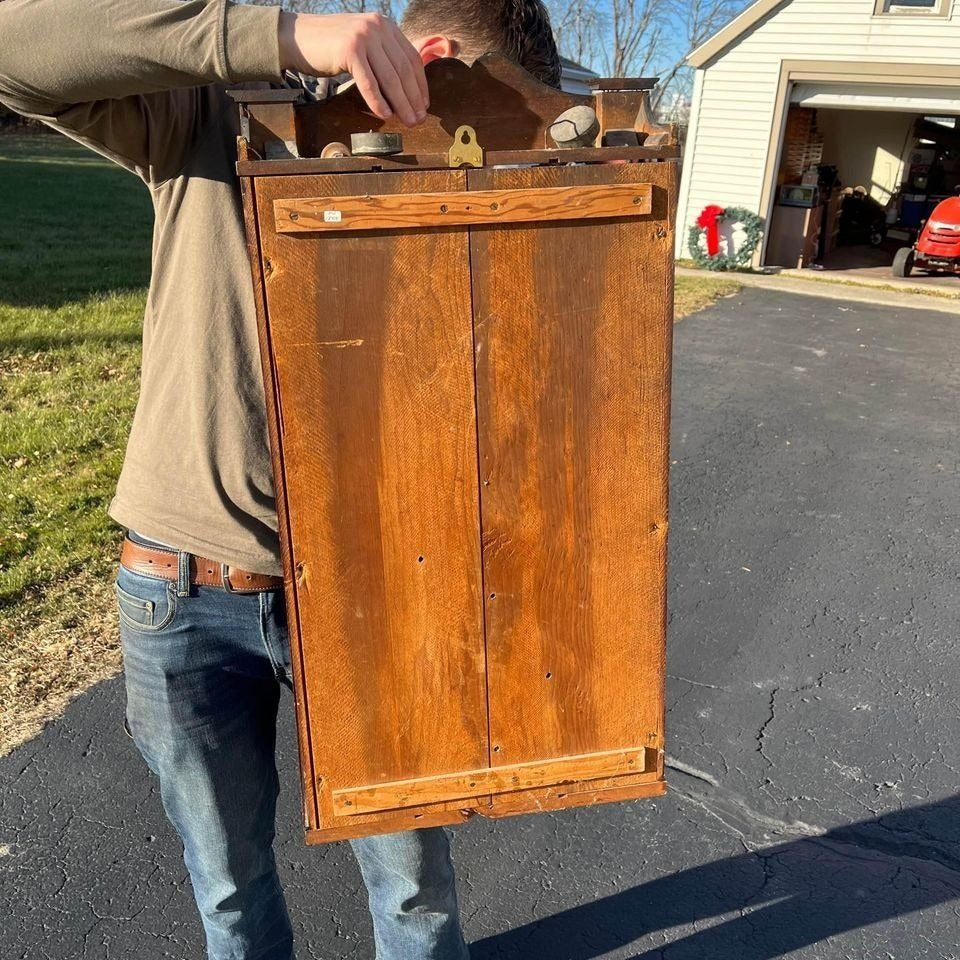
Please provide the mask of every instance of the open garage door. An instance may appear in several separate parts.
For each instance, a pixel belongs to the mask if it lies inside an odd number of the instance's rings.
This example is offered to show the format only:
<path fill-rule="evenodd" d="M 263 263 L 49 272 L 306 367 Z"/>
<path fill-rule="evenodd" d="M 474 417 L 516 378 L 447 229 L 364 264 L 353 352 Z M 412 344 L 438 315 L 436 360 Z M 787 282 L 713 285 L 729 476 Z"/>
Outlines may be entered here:
<path fill-rule="evenodd" d="M 879 84 L 821 83 L 800 82 L 793 85 L 790 102 L 803 107 L 906 112 L 914 114 L 954 114 L 960 112 L 960 103 L 956 86 Z"/>
<path fill-rule="evenodd" d="M 960 187 L 960 101 L 954 88 L 938 83 L 839 82 L 800 79 L 791 85 L 784 135 L 769 217 L 764 264 L 791 268 L 806 267 L 883 279 L 891 277 L 894 258 L 913 243 L 930 213 Z M 929 284 L 956 283 L 955 278 L 928 277 Z"/>

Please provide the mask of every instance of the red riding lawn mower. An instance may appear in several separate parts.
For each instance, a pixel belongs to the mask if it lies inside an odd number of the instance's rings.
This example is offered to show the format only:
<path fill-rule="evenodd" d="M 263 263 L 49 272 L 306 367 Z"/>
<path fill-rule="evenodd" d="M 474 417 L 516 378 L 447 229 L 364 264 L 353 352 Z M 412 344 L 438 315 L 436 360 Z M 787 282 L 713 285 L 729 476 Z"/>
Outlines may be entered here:
<path fill-rule="evenodd" d="M 936 272 L 942 271 L 960 274 L 960 196 L 947 198 L 938 204 L 925 222 L 914 246 L 898 249 L 893 262 L 892 272 L 895 277 L 909 277 L 914 269 Z"/>

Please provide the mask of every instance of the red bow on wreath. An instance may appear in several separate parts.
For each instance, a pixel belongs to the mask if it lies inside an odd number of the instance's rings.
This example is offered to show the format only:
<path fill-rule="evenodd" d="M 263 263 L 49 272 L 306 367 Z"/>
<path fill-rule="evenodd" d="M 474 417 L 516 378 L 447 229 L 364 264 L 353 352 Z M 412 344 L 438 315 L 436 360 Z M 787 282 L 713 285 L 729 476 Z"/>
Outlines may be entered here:
<path fill-rule="evenodd" d="M 707 254 L 712 257 L 719 254 L 719 221 L 725 213 L 725 209 L 716 205 L 711 205 L 704 208 L 696 222 L 696 226 L 706 230 L 706 242 Z"/>

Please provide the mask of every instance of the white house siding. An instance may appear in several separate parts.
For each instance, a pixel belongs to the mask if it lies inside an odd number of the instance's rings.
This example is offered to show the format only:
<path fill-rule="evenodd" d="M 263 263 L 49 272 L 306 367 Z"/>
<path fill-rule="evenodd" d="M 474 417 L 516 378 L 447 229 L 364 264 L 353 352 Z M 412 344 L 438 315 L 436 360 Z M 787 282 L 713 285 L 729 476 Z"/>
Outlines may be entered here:
<path fill-rule="evenodd" d="M 687 256 L 687 230 L 704 206 L 713 203 L 759 210 L 781 64 L 785 60 L 848 61 L 960 64 L 960 0 L 954 0 L 950 18 L 927 16 L 874 16 L 875 0 L 793 0 L 778 8 L 697 73 L 701 75 L 694 96 L 691 131 L 684 162 L 677 229 L 677 256 Z"/>

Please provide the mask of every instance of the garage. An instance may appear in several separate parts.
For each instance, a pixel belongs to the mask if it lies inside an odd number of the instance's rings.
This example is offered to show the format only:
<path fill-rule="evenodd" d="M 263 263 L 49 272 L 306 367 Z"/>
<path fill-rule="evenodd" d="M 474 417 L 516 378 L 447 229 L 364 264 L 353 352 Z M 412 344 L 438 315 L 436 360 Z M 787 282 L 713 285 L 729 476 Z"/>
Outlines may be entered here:
<path fill-rule="evenodd" d="M 907 255 L 933 210 L 960 186 L 960 2 L 955 16 L 953 0 L 759 0 L 693 53 L 694 87 L 678 215 L 677 257 L 686 258 L 697 253 L 704 211 L 731 208 L 748 211 L 761 219 L 764 233 L 752 254 L 752 266 L 841 272 L 849 276 L 892 277 L 908 273 L 931 284 L 960 285 L 947 259 L 928 262 Z M 744 231 L 729 223 L 723 241 L 729 249 L 743 242 Z"/>
<path fill-rule="evenodd" d="M 941 202 L 955 194 L 960 181 L 960 131 L 956 126 L 960 105 L 947 88 L 875 84 L 798 83 L 792 85 L 763 265 L 845 271 L 871 276 L 912 271 L 903 256 L 896 264 L 898 251 L 913 244 L 924 222 Z"/>

